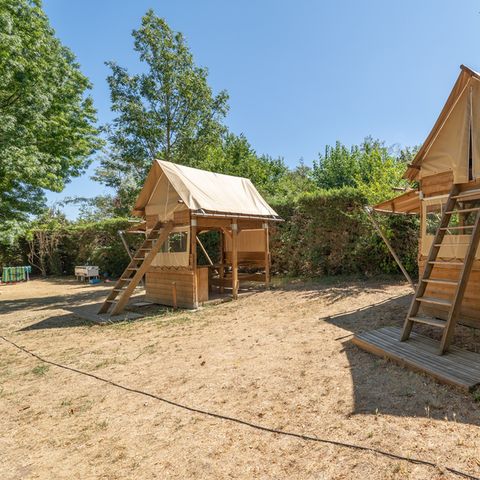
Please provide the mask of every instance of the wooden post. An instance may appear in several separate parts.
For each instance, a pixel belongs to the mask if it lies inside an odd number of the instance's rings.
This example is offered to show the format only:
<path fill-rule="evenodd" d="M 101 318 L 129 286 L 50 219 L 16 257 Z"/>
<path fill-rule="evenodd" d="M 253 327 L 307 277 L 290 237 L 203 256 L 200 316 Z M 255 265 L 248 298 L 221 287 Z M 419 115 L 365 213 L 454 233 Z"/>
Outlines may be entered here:
<path fill-rule="evenodd" d="M 225 275 L 225 269 L 224 262 L 225 264 L 224 245 L 224 237 L 225 233 L 221 230 L 219 230 L 220 236 L 220 265 L 219 272 L 220 286 L 219 291 L 222 295 L 224 292 L 224 287 L 223 282 Z"/>
<path fill-rule="evenodd" d="M 197 273 L 197 259 L 196 248 L 197 240 L 196 242 L 197 234 L 197 222 L 196 218 L 191 218 L 190 239 L 191 261 L 191 265 L 193 273 L 193 298 L 194 308 L 198 308 L 198 296 Z"/>
<path fill-rule="evenodd" d="M 238 297 L 238 290 L 239 286 L 238 281 L 238 226 L 237 221 L 238 220 L 234 219 L 231 224 L 232 236 L 232 250 L 231 255 L 232 253 L 232 296 L 235 301 Z"/>
<path fill-rule="evenodd" d="M 264 245 L 265 251 L 265 286 L 268 290 L 270 283 L 270 262 L 269 239 L 269 226 L 267 222 L 266 221 L 263 225 L 264 231 L 264 237 L 265 241 Z"/>
<path fill-rule="evenodd" d="M 213 266 L 214 265 L 203 244 L 197 235 L 196 238 L 197 242 L 206 258 L 210 265 L 211 266 Z"/>
<path fill-rule="evenodd" d="M 172 299 L 173 309 L 176 310 L 177 308 L 177 295 L 176 282 L 172 282 Z"/>

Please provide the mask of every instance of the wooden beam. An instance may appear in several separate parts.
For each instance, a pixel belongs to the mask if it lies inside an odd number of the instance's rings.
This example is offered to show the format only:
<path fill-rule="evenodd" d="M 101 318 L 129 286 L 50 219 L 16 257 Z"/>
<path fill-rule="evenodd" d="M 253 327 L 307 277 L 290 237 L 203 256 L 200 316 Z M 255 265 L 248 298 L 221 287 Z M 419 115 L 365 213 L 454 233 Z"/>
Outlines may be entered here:
<path fill-rule="evenodd" d="M 235 220 L 231 225 L 232 237 L 232 296 L 235 301 L 238 297 L 238 290 L 239 286 L 238 277 L 238 225 Z"/>
<path fill-rule="evenodd" d="M 373 225 L 383 240 L 391 254 L 407 280 L 411 285 L 413 290 L 415 291 L 415 285 L 410 276 L 404 267 L 400 259 L 396 253 L 388 240 L 373 216 L 369 208 L 366 206 L 365 210 Z"/>
<path fill-rule="evenodd" d="M 232 239 L 232 232 L 230 232 L 227 228 L 221 227 L 222 232 L 226 235 L 231 239 Z"/>
<path fill-rule="evenodd" d="M 225 262 L 224 243 L 225 245 L 224 237 L 224 233 L 221 229 L 220 234 L 220 257 L 219 261 L 220 265 L 219 270 L 219 277 L 222 281 L 225 275 Z M 224 287 L 222 284 L 220 287 L 220 293 L 223 294 L 224 292 Z"/>
<path fill-rule="evenodd" d="M 265 285 L 268 290 L 270 283 L 270 260 L 271 262 L 269 247 L 269 226 L 267 222 L 263 224 L 264 231 L 265 259 Z"/>
<path fill-rule="evenodd" d="M 195 218 L 191 218 L 190 237 L 191 262 L 191 266 L 194 274 L 193 281 L 193 288 L 194 308 L 198 308 L 198 292 L 197 277 L 196 273 L 197 269 L 197 258 L 196 247 L 197 241 L 196 243 L 197 233 L 197 222 Z"/>
<path fill-rule="evenodd" d="M 196 240 L 201 249 L 210 265 L 213 266 L 214 264 L 200 239 L 199 238 L 197 234 L 196 239 Z"/>

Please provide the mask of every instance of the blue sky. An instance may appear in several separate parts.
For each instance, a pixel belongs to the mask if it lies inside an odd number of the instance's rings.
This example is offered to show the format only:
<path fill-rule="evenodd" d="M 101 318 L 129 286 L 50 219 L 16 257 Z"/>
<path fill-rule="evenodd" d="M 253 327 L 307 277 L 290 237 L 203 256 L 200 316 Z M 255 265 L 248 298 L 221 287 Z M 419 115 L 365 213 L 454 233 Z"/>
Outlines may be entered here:
<path fill-rule="evenodd" d="M 209 81 L 214 91 L 226 89 L 230 96 L 230 110 L 226 123 L 233 132 L 245 134 L 257 152 L 283 157 L 291 167 L 302 158 L 309 165 L 326 146 L 338 140 L 348 145 L 358 143 L 367 135 L 386 140 L 387 144 L 414 145 L 422 142 L 435 120 L 463 63 L 475 69 L 480 69 L 480 2 L 471 0 L 420 0 L 384 1 L 244 0 L 240 1 L 202 0 L 85 0 L 78 1 L 44 0 L 44 8 L 59 38 L 75 53 L 83 71 L 93 82 L 92 95 L 98 112 L 99 122 L 104 123 L 112 119 L 105 61 L 113 59 L 133 72 L 141 68 L 133 48 L 131 31 L 138 26 L 142 15 L 150 8 L 166 19 L 170 26 L 184 34 L 198 64 L 209 68 Z M 61 194 L 48 193 L 49 203 L 74 195 L 91 196 L 104 192 L 106 188 L 90 180 L 93 167 L 83 177 L 74 179 Z M 68 207 L 67 214 L 73 218 L 76 213 L 75 207 Z"/>

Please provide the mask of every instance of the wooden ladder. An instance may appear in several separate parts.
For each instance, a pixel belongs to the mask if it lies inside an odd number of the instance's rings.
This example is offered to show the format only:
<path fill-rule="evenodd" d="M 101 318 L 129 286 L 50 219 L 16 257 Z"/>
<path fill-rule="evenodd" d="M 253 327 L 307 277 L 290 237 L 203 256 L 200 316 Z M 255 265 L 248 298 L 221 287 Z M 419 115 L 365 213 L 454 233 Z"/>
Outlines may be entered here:
<path fill-rule="evenodd" d="M 458 202 L 467 197 L 471 199 L 471 194 L 467 191 L 461 194 L 459 185 L 454 185 L 449 195 L 443 215 L 428 256 L 427 262 L 404 324 L 401 341 L 406 341 L 409 337 L 414 323 L 426 324 L 443 329 L 439 352 L 440 355 L 444 354 L 448 349 L 454 334 L 455 327 L 459 317 L 463 299 L 480 239 L 480 208 L 458 209 Z M 438 260 L 438 255 L 447 231 L 457 229 L 471 229 L 466 255 L 463 261 L 446 261 Z M 428 283 L 455 286 L 455 290 L 452 301 L 424 296 Z M 461 268 L 459 280 L 450 280 L 438 278 L 432 278 L 431 275 L 435 265 L 455 265 Z M 443 320 L 419 315 L 419 310 L 422 303 L 447 306 L 448 310 L 447 320 Z M 468 226 L 449 226 L 451 218 L 454 213 L 476 212 L 475 224 Z"/>
<path fill-rule="evenodd" d="M 146 272 L 151 263 L 172 230 L 174 225 L 173 222 L 162 223 L 161 221 L 157 222 L 133 257 L 131 261 L 98 311 L 98 314 L 107 313 L 113 304 L 114 307 L 110 315 L 116 315 L 122 312 L 134 290 Z"/>

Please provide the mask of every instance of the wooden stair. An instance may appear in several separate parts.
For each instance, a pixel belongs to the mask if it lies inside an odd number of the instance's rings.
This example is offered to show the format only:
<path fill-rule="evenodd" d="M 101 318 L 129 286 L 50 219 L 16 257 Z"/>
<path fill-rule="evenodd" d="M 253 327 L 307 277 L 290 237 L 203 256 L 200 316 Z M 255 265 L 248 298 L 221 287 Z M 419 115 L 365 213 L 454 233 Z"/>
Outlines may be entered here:
<path fill-rule="evenodd" d="M 100 314 L 107 313 L 113 305 L 111 315 L 116 315 L 122 312 L 134 290 L 141 280 L 173 228 L 173 222 L 161 223 L 163 222 L 157 222 L 133 257 L 131 261 L 114 286 L 112 290 L 105 300 L 98 312 Z"/>
<path fill-rule="evenodd" d="M 479 195 L 472 199 L 473 191 L 460 192 L 460 185 L 454 185 L 449 195 L 443 216 L 431 247 L 422 278 L 419 283 L 406 318 L 401 337 L 401 341 L 407 340 L 410 336 L 414 323 L 426 324 L 443 329 L 439 352 L 440 355 L 444 354 L 449 348 L 459 316 L 463 299 L 476 254 L 480 239 L 480 208 L 458 208 L 458 203 L 464 200 L 477 200 Z M 439 261 L 438 256 L 447 232 L 451 230 L 458 230 L 462 228 L 471 230 L 465 258 L 461 261 Z M 457 281 L 430 277 L 435 265 L 453 265 L 460 266 L 460 276 Z M 434 283 L 455 286 L 453 298 L 449 300 L 425 296 L 427 286 Z M 447 320 L 443 320 L 418 315 L 420 308 L 423 303 L 448 307 Z M 475 224 L 468 226 L 448 226 L 453 214 L 460 213 L 470 213 L 476 212 Z"/>

